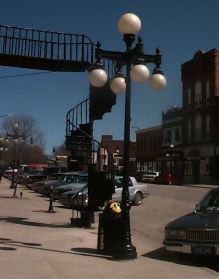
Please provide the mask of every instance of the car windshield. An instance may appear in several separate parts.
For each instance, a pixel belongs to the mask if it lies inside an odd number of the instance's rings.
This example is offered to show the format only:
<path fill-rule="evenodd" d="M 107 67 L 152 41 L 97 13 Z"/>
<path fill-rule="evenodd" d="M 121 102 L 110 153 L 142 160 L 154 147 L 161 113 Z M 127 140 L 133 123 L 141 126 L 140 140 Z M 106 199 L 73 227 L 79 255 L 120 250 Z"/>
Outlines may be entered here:
<path fill-rule="evenodd" d="M 80 176 L 73 180 L 74 183 L 83 183 L 88 181 L 88 177 L 86 176 Z"/>
<path fill-rule="evenodd" d="M 198 204 L 197 211 L 218 211 L 219 213 L 219 191 L 213 191 L 215 190 L 211 191 L 202 199 L 202 201 Z"/>
<path fill-rule="evenodd" d="M 123 186 L 123 177 L 119 177 L 121 178 L 116 178 L 115 181 L 115 186 L 118 188 L 122 188 Z M 129 187 L 132 186 L 132 183 L 130 179 L 129 180 L 128 185 Z"/>

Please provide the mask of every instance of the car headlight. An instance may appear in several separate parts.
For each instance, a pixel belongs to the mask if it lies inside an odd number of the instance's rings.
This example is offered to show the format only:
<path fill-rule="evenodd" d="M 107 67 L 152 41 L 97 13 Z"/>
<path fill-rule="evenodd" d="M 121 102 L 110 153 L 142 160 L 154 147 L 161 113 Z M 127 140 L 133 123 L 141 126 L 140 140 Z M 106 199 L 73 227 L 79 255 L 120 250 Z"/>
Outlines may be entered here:
<path fill-rule="evenodd" d="M 186 231 L 181 229 L 165 229 L 165 238 L 168 239 L 186 239 Z"/>

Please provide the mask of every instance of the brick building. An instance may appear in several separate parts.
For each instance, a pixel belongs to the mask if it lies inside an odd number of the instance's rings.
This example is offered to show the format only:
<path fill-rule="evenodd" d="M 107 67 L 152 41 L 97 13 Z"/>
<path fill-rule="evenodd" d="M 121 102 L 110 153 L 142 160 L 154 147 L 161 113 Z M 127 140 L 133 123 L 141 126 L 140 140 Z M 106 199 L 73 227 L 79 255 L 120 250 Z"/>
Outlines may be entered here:
<path fill-rule="evenodd" d="M 114 140 L 112 135 L 102 135 L 101 143 L 101 147 L 102 146 L 107 149 L 107 150 L 111 155 L 113 159 L 114 163 L 115 169 L 119 171 L 122 170 L 123 166 L 123 162 L 124 146 L 124 141 L 122 140 Z M 130 159 L 132 167 L 133 168 L 135 168 L 136 156 L 136 142 L 130 142 Z M 102 154 L 102 156 L 106 157 L 106 154 Z"/>
<path fill-rule="evenodd" d="M 183 116 L 183 111 L 181 107 L 174 106 L 162 113 L 162 152 L 163 156 L 161 157 L 162 163 L 162 173 L 170 173 L 175 176 L 179 177 L 180 182 L 183 175 L 183 157 L 182 138 Z"/>
<path fill-rule="evenodd" d="M 185 167 L 185 182 L 202 183 L 210 183 L 218 181 L 219 153 L 219 145 L 218 141 L 219 137 L 219 108 L 218 104 L 219 92 L 219 51 L 213 49 L 205 53 L 202 51 L 197 51 L 192 60 L 191 60 L 181 65 L 181 72 L 183 92 L 183 138 Z"/>
<path fill-rule="evenodd" d="M 159 170 L 160 168 L 160 162 L 158 162 L 158 158 L 162 155 L 162 127 L 160 126 L 157 126 L 153 127 L 144 129 L 140 129 L 136 131 L 136 152 L 137 170 Z"/>

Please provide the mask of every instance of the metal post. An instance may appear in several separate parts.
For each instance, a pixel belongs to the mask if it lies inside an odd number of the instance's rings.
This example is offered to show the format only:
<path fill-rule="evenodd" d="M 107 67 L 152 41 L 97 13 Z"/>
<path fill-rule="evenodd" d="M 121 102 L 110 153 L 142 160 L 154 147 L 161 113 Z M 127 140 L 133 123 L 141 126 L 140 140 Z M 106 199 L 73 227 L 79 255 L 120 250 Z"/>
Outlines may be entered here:
<path fill-rule="evenodd" d="M 89 121 L 90 128 L 88 142 L 88 205 L 86 215 L 85 228 L 91 228 L 92 221 L 94 220 L 94 213 L 91 198 L 90 200 L 91 186 L 91 176 L 93 171 L 92 168 L 92 147 L 93 129 L 93 123 L 89 116 Z"/>
<path fill-rule="evenodd" d="M 149 55 L 143 53 L 143 47 L 142 40 L 139 36 L 138 42 L 134 48 L 131 48 L 132 44 L 135 40 L 135 31 L 134 34 L 128 33 L 124 29 L 124 36 L 123 38 L 126 44 L 126 52 L 110 51 L 104 50 L 100 48 L 100 43 L 97 43 L 97 47 L 95 52 L 96 58 L 96 64 L 97 68 L 102 69 L 100 64 L 102 59 L 108 59 L 114 61 L 117 65 L 118 74 L 121 67 L 126 65 L 126 84 L 125 107 L 124 134 L 124 159 L 123 182 L 122 199 L 121 206 L 122 210 L 121 214 L 120 231 L 118 235 L 119 239 L 119 247 L 116 247 L 116 251 L 115 256 L 119 259 L 133 259 L 137 257 L 136 248 L 132 245 L 131 238 L 130 217 L 129 213 L 130 209 L 129 188 L 130 143 L 130 126 L 131 118 L 130 120 L 131 108 L 131 80 L 130 75 L 131 65 L 137 63 L 152 63 L 156 65 L 156 67 L 153 72 L 154 77 L 152 84 L 156 82 L 157 78 L 156 74 L 162 76 L 162 71 L 160 70 L 161 58 L 160 52 L 158 48 L 155 55 Z M 164 77 L 155 89 L 160 90 L 165 84 L 165 79 Z"/>
<path fill-rule="evenodd" d="M 132 259 L 137 257 L 136 248 L 132 244 L 131 240 L 130 217 L 129 212 L 130 208 L 129 191 L 128 184 L 129 186 L 129 170 L 130 148 L 130 124 L 131 120 L 130 116 L 131 106 L 131 88 L 130 69 L 130 65 L 128 62 L 127 66 L 126 85 L 125 108 L 125 112 L 124 135 L 124 161 L 123 184 L 122 199 L 121 206 L 122 210 L 121 217 L 122 226 L 121 231 L 121 245 L 118 250 L 116 257 L 124 259 Z"/>
<path fill-rule="evenodd" d="M 54 209 L 53 208 L 53 186 L 51 186 L 50 189 L 50 197 L 49 204 L 49 208 L 47 212 L 50 213 L 55 213 Z"/>
<path fill-rule="evenodd" d="M 13 155 L 12 170 L 12 178 L 10 187 L 11 189 L 15 189 L 15 168 L 16 152 L 16 144 L 14 141 L 13 150 Z M 16 191 L 14 195 L 13 193 L 13 198 L 16 194 Z"/>

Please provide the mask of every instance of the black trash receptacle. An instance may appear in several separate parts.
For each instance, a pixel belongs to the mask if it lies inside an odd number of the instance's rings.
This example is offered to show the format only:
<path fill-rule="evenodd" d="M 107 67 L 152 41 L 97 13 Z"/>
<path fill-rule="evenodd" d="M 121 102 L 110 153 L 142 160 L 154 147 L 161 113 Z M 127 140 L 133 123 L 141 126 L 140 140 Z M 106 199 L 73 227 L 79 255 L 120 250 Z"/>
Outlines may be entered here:
<path fill-rule="evenodd" d="M 100 251 L 111 255 L 116 254 L 116 252 L 121 245 L 121 213 L 120 204 L 116 202 L 110 202 L 106 207 L 103 212 L 99 216 L 98 242 L 97 249 Z"/>

